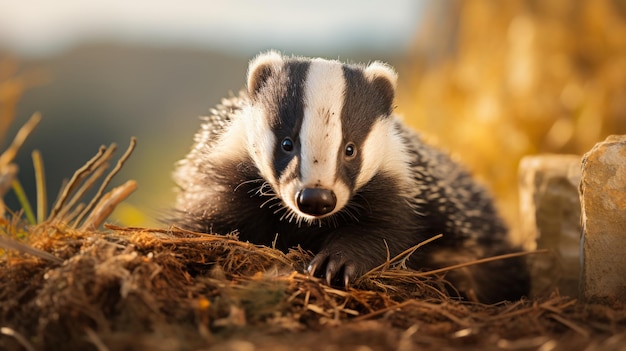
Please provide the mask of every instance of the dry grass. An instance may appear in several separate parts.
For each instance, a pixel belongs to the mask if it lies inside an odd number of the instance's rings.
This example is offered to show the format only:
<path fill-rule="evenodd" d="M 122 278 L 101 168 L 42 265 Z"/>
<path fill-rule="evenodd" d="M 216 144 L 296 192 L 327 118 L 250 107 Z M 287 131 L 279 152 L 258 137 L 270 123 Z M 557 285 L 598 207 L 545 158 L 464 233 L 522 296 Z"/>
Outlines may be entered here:
<path fill-rule="evenodd" d="M 568 349 L 619 349 L 626 338 L 626 309 L 620 302 L 584 303 L 556 294 L 542 298 L 490 305 L 457 301 L 445 295 L 442 275 L 393 268 L 370 274 L 348 290 L 327 286 L 321 280 L 302 273 L 311 255 L 296 249 L 288 253 L 239 241 L 232 237 L 193 233 L 172 228 L 165 230 L 108 226 L 109 232 L 80 231 L 49 224 L 32 234 L 29 244 L 60 258 L 63 263 L 24 255 L 6 257 L 0 264 L 0 299 L 1 347 L 5 349 L 146 349 L 202 349 L 240 341 L 262 349 L 289 347 L 296 339 L 301 350 L 364 345 L 392 350 L 420 347 L 434 349 Z M 321 338 L 313 343 L 301 342 L 314 336 Z"/>

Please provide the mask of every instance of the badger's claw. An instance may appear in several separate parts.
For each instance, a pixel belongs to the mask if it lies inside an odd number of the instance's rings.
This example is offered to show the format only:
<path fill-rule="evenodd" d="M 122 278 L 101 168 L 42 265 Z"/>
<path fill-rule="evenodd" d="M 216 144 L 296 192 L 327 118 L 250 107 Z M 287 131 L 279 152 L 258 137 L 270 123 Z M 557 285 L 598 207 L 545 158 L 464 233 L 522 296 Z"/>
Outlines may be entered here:
<path fill-rule="evenodd" d="M 333 284 L 333 283 L 340 284 L 347 288 L 360 274 L 360 270 L 354 260 L 350 260 L 346 255 L 341 252 L 336 252 L 332 254 L 327 250 L 323 250 L 315 256 L 310 263 L 307 270 L 311 274 L 323 278 L 329 286 Z"/>
<path fill-rule="evenodd" d="M 320 270 L 320 267 L 323 267 L 327 260 L 328 256 L 327 252 L 323 251 L 316 255 L 311 261 L 307 269 L 308 273 L 316 277 L 316 273 Z M 317 275 L 318 277 L 321 275 Z"/>

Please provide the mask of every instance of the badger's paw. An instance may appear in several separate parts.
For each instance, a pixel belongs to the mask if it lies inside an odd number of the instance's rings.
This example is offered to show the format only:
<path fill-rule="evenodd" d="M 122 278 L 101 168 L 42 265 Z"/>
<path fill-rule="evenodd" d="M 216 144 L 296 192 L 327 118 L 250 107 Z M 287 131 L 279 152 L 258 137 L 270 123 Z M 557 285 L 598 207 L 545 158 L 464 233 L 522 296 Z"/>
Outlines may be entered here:
<path fill-rule="evenodd" d="M 347 288 L 349 285 L 366 272 L 367 267 L 355 254 L 344 250 L 334 250 L 331 248 L 325 248 L 312 259 L 307 269 L 310 274 L 324 279 L 328 285 L 342 285 Z"/>

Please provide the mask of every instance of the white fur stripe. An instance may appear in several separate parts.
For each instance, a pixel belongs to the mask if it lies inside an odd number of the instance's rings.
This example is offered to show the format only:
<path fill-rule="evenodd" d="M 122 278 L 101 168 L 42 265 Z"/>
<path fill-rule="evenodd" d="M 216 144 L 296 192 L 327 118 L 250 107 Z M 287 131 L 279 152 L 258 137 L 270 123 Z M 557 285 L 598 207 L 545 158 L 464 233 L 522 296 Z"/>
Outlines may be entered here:
<path fill-rule="evenodd" d="M 339 62 L 317 59 L 312 60 L 304 90 L 305 102 L 304 118 L 300 133 L 300 141 L 302 146 L 301 163 L 301 175 L 302 183 L 305 187 L 320 186 L 333 189 L 337 176 L 337 156 L 342 144 L 342 133 L 341 116 L 344 100 L 345 81 L 342 66 Z"/>
<path fill-rule="evenodd" d="M 400 136 L 394 129 L 395 116 L 378 119 L 374 124 L 362 147 L 362 160 L 361 170 L 357 178 L 355 188 L 359 188 L 366 184 L 373 176 L 380 172 L 388 173 L 400 183 L 408 184 L 410 180 L 409 165 L 409 155 Z"/>
<path fill-rule="evenodd" d="M 263 177 L 273 185 L 277 185 L 277 180 L 274 172 L 272 160 L 273 153 L 277 142 L 268 122 L 272 117 L 267 115 L 267 111 L 256 106 L 248 106 L 244 108 L 243 115 L 245 118 L 240 121 L 241 128 L 247 132 L 247 149 L 249 154 L 259 169 Z"/>

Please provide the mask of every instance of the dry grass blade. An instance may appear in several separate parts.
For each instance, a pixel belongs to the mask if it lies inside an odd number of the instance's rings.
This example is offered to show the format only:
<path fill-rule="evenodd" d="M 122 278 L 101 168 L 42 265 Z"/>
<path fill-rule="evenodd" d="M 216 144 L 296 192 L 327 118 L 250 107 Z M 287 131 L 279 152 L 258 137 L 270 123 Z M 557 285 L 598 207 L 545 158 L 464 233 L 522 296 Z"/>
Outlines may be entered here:
<path fill-rule="evenodd" d="M 372 269 L 362 277 L 370 278 L 372 274 L 377 274 L 382 271 L 386 268 L 399 261 L 403 262 L 407 259 L 419 248 L 429 243 L 442 237 L 444 234 L 439 234 L 425 240 L 414 246 L 410 248 L 405 250 L 399 254 L 380 265 Z"/>
<path fill-rule="evenodd" d="M 75 207 L 71 209 L 71 211 L 63 216 L 63 220 L 65 223 L 69 223 L 73 221 L 82 211 L 85 207 L 85 203 L 80 203 L 75 206 Z"/>
<path fill-rule="evenodd" d="M 41 119 L 41 114 L 37 112 L 33 114 L 29 120 L 20 128 L 9 148 L 3 152 L 0 156 L 0 169 L 12 162 L 16 155 L 19 149 L 30 134 L 39 123 Z"/>
<path fill-rule="evenodd" d="M 18 192 L 20 189 L 16 177 L 18 170 L 17 166 L 16 166 L 11 163 L 25 140 L 39 123 L 41 119 L 40 113 L 34 113 L 31 117 L 19 130 L 8 149 L 3 152 L 0 156 L 0 198 L 4 197 L 10 187 L 14 188 L 18 187 Z M 0 200 L 0 215 L 4 216 L 5 210 L 4 200 Z M 18 197 L 24 207 L 29 206 L 26 197 Z M 14 116 L 10 113 L 7 118 L 12 121 Z M 34 218 L 29 219 L 34 222 Z"/>
<path fill-rule="evenodd" d="M 4 217 L 5 211 L 5 205 L 3 199 L 4 196 L 12 186 L 14 180 L 18 172 L 18 167 L 14 164 L 10 164 L 0 169 L 0 217 Z"/>
<path fill-rule="evenodd" d="M 43 223 L 47 215 L 47 193 L 45 179 L 45 174 L 43 162 L 41 154 L 38 150 L 34 150 L 31 155 L 32 157 L 35 176 L 37 200 L 37 223 Z"/>
<path fill-rule="evenodd" d="M 75 192 L 71 199 L 61 208 L 57 216 L 64 221 L 68 223 L 72 221 L 85 207 L 85 205 L 80 206 L 80 210 L 72 216 L 68 216 L 68 212 L 75 212 L 74 210 L 79 202 L 84 196 L 94 185 L 102 176 L 109 166 L 108 162 L 99 162 L 98 161 L 99 165 L 94 165 L 94 170 L 92 173 Z M 106 152 L 101 159 L 101 161 L 106 159 Z"/>
<path fill-rule="evenodd" d="M 123 166 L 126 161 L 132 153 L 136 145 L 136 137 L 131 137 L 129 146 L 126 151 L 118 161 L 116 165 L 111 172 L 107 175 L 97 193 L 91 201 L 83 211 L 79 215 L 74 222 L 74 226 L 78 226 L 78 225 L 82 220 L 94 207 L 98 202 L 102 196 L 105 189 L 108 185 L 112 179 L 119 171 Z"/>
<path fill-rule="evenodd" d="M 552 313 L 548 315 L 548 316 L 553 319 L 573 330 L 585 338 L 589 338 L 590 334 L 591 333 L 587 330 L 586 330 L 572 321 L 569 320 L 555 313 Z"/>
<path fill-rule="evenodd" d="M 93 164 L 88 172 L 84 174 L 82 178 L 77 181 L 76 186 L 86 177 L 89 175 L 89 178 L 83 182 L 79 189 L 74 192 L 74 194 L 69 202 L 66 202 L 60 210 L 57 216 L 60 220 L 66 223 L 69 223 L 81 213 L 86 205 L 78 203 L 100 178 L 109 167 L 109 162 L 117 149 L 117 145 L 112 143 L 96 161 Z M 72 214 L 68 216 L 68 212 Z"/>
<path fill-rule="evenodd" d="M 40 258 L 45 259 L 56 264 L 62 263 L 64 261 L 45 251 L 34 248 L 31 246 L 23 243 L 11 238 L 7 237 L 3 235 L 0 235 L 0 246 L 1 246 L 7 249 L 10 249 L 35 256 Z"/>
<path fill-rule="evenodd" d="M 36 219 L 25 191 L 21 184 L 21 183 L 17 177 L 14 177 L 12 184 L 12 188 L 17 198 L 21 205 L 23 213 L 24 213 L 28 221 L 28 223 L 33 225 L 36 224 Z"/>
<path fill-rule="evenodd" d="M 104 154 L 106 150 L 106 146 L 101 146 L 99 149 L 97 154 L 84 165 L 76 171 L 70 180 L 65 186 L 59 197 L 56 202 L 54 207 L 51 212 L 48 221 L 56 219 L 57 215 L 73 191 L 79 184 L 82 179 L 88 174 L 92 171 L 97 162 L 101 159 Z"/>
<path fill-rule="evenodd" d="M 438 269 L 422 272 L 415 273 L 418 276 L 424 276 L 435 275 L 462 268 L 494 261 L 512 258 L 530 255 L 535 254 L 542 254 L 549 253 L 550 250 L 544 249 L 539 250 L 518 252 L 500 255 L 475 260 L 468 262 L 463 263 L 449 266 Z"/>
<path fill-rule="evenodd" d="M 134 180 L 130 180 L 122 185 L 113 189 L 102 198 L 81 226 L 79 230 L 95 229 L 101 225 L 104 220 L 110 215 L 118 204 L 129 196 L 137 188 L 137 184 Z"/>
<path fill-rule="evenodd" d="M 0 334 L 1 334 L 15 338 L 22 347 L 28 351 L 33 351 L 37 350 L 33 346 L 24 336 L 12 329 L 7 327 L 3 327 L 1 328 L 0 329 Z"/>
<path fill-rule="evenodd" d="M 95 346 L 98 351 L 108 351 L 110 350 L 101 339 L 97 333 L 92 329 L 90 328 L 86 328 L 85 330 L 88 340 Z"/>

